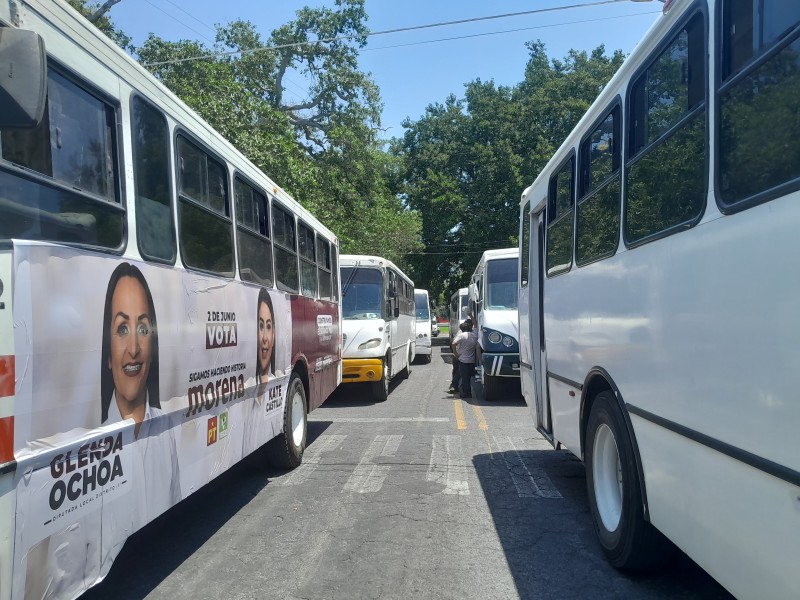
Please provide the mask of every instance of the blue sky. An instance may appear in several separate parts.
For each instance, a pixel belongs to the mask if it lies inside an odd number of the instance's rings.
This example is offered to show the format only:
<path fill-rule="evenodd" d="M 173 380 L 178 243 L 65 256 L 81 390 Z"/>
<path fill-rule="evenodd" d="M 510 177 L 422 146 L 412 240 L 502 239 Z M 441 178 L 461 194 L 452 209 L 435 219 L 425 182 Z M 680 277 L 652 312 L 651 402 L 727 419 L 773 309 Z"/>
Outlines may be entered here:
<path fill-rule="evenodd" d="M 475 79 L 492 80 L 498 85 L 513 85 L 521 82 L 528 55 L 524 42 L 538 39 L 543 40 L 550 58 L 563 58 L 570 49 L 590 51 L 602 43 L 608 52 L 618 49 L 628 55 L 661 13 L 660 2 L 618 2 L 594 6 L 584 6 L 599 0 L 496 0 L 490 3 L 471 0 L 366 0 L 369 27 L 372 32 L 520 12 L 578 5 L 582 7 L 389 34 L 372 36 L 360 57 L 360 69 L 371 73 L 380 88 L 384 106 L 383 117 L 384 137 L 401 136 L 404 117 L 419 119 L 429 104 L 443 102 L 450 93 L 463 98 L 464 84 Z M 192 39 L 211 45 L 214 38 L 214 24 L 240 19 L 252 21 L 265 38 L 275 28 L 293 19 L 296 11 L 304 6 L 334 6 L 332 0 L 128 0 L 123 0 L 110 11 L 111 20 L 140 45 L 151 31 L 166 40 Z M 304 81 L 296 75 L 287 82 L 287 99 L 304 97 Z"/>

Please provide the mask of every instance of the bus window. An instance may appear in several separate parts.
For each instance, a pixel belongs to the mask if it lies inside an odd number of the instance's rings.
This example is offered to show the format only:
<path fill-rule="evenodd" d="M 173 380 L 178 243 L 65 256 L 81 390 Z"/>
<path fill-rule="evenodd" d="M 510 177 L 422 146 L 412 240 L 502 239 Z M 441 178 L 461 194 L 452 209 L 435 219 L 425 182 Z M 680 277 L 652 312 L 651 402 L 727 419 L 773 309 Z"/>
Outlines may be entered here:
<path fill-rule="evenodd" d="M 276 281 L 278 289 L 292 293 L 297 293 L 299 289 L 298 280 L 298 271 L 296 241 L 296 226 L 294 218 L 291 214 L 277 204 L 273 204 L 273 240 L 275 247 L 275 257 Z"/>
<path fill-rule="evenodd" d="M 581 174 L 579 186 L 582 195 L 577 204 L 576 229 L 576 264 L 582 265 L 614 254 L 618 246 L 620 217 L 620 178 L 619 107 L 615 107 L 603 120 L 583 143 L 580 151 Z"/>
<path fill-rule="evenodd" d="M 273 280 L 272 249 L 270 238 L 268 204 L 267 197 L 237 177 L 235 181 L 234 189 L 235 207 L 238 234 L 237 239 L 240 277 L 246 281 L 251 281 L 271 287 Z"/>
<path fill-rule="evenodd" d="M 800 94 L 800 34 L 796 31 L 788 35 L 800 22 L 800 3 L 763 0 L 729 0 L 723 4 L 723 17 L 721 29 L 723 82 L 720 91 L 719 159 L 717 163 L 720 194 L 723 204 L 730 205 L 741 202 L 790 182 L 797 188 L 800 177 L 800 152 L 797 141 L 800 136 L 800 124 L 793 115 L 797 112 L 797 99 Z M 766 60 L 756 60 L 766 55 Z"/>
<path fill-rule="evenodd" d="M 702 14 L 697 14 L 671 40 L 665 48 L 632 85 L 630 107 L 630 165 L 627 171 L 627 198 L 624 217 L 625 240 L 631 245 L 669 233 L 682 230 L 700 217 L 704 207 L 706 185 L 705 180 L 705 125 L 704 86 L 706 81 L 704 23 Z"/>
<path fill-rule="evenodd" d="M 0 223 L 0 239 L 14 238 L 84 244 L 117 249 L 123 245 L 125 212 L 119 200 L 115 109 L 57 72 L 50 66 L 48 73 L 48 97 L 46 111 L 41 123 L 34 129 L 9 129 L 0 131 L 0 196 L 7 207 Z"/>
<path fill-rule="evenodd" d="M 300 262 L 300 270 L 301 292 L 304 295 L 311 298 L 316 298 L 318 289 L 314 231 L 301 222 L 298 227 L 298 242 Z"/>
<path fill-rule="evenodd" d="M 227 175 L 224 165 L 211 158 L 208 154 L 182 136 L 178 136 L 177 141 L 179 188 L 179 236 L 184 264 L 189 267 L 230 277 L 234 274 L 233 236 L 229 214 L 227 191 Z"/>
<path fill-rule="evenodd" d="M 547 275 L 552 276 L 568 271 L 572 263 L 574 188 L 574 157 L 571 157 L 554 176 L 550 183 L 548 209 L 547 252 Z"/>
<path fill-rule="evenodd" d="M 133 99 L 132 108 L 132 131 L 136 209 L 136 226 L 139 249 L 143 257 L 172 264 L 176 256 L 176 247 L 171 206 L 169 163 L 169 136 L 166 118 L 161 112 L 138 96 Z"/>
<path fill-rule="evenodd" d="M 318 235 L 316 240 L 317 252 L 317 263 L 319 286 L 319 298 L 326 300 L 333 300 L 331 251 L 330 243 L 322 237 Z"/>

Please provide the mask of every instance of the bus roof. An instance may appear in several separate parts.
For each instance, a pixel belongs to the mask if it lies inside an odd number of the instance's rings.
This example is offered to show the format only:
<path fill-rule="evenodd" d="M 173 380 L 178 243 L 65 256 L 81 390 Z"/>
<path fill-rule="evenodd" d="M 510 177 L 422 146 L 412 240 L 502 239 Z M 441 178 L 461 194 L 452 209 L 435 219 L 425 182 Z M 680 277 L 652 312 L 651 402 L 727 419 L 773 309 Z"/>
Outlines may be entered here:
<path fill-rule="evenodd" d="M 384 268 L 391 267 L 397 272 L 409 283 L 413 286 L 413 281 L 398 267 L 391 261 L 382 257 L 371 255 L 356 255 L 342 254 L 339 258 L 340 267 L 356 266 L 360 266 L 378 268 Z"/>

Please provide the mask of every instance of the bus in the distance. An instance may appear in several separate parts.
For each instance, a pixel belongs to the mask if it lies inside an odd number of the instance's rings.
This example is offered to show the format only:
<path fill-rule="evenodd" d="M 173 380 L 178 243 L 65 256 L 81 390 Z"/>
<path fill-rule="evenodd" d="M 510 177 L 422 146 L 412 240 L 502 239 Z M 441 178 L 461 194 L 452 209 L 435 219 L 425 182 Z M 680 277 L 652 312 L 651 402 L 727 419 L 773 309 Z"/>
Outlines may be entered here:
<path fill-rule="evenodd" d="M 460 288 L 453 293 L 450 300 L 449 313 L 449 343 L 451 346 L 455 337 L 459 332 L 459 327 L 466 319 L 468 315 L 468 288 Z"/>
<path fill-rule="evenodd" d="M 341 379 L 338 244 L 336 236 L 70 6 L 61 0 L 33 0 L 23 3 L 0 3 L 0 60 L 15 77 L 0 77 L 0 548 L 0 599 L 74 598 L 106 575 L 127 537 L 258 448 L 282 468 L 300 465 L 306 444 L 307 413 L 322 404 Z"/>
<path fill-rule="evenodd" d="M 383 257 L 360 255 L 341 255 L 342 317 L 343 344 L 342 349 L 342 384 L 349 384 L 366 382 L 371 387 L 371 395 L 378 401 L 386 401 L 390 391 L 390 381 L 397 376 L 408 377 L 416 354 L 416 332 L 414 284 L 396 265 Z"/>
<path fill-rule="evenodd" d="M 415 345 L 416 343 L 416 354 L 423 357 L 423 359 L 426 363 L 430 363 L 432 359 L 432 339 L 433 335 L 432 326 L 431 308 L 429 298 L 428 291 L 416 288 L 414 292 L 415 304 L 416 334 Z"/>
<path fill-rule="evenodd" d="M 800 3 L 763 0 L 684 0 L 665 4 L 664 12 L 607 85 L 521 199 L 520 329 L 523 391 L 539 431 L 555 445 L 569 448 L 585 465 L 589 503 L 601 547 L 611 564 L 624 569 L 656 568 L 668 561 L 677 545 L 737 598 L 800 598 L 800 405 L 797 370 L 800 359 L 800 280 L 796 266 L 800 220 L 800 122 L 794 116 L 800 112 Z"/>
<path fill-rule="evenodd" d="M 497 400 L 501 392 L 501 383 L 505 380 L 519 381 L 520 372 L 519 359 L 519 342 L 517 304 L 518 247 L 484 251 L 472 276 L 469 288 L 469 312 L 475 316 L 478 339 L 476 358 L 486 400 Z"/>

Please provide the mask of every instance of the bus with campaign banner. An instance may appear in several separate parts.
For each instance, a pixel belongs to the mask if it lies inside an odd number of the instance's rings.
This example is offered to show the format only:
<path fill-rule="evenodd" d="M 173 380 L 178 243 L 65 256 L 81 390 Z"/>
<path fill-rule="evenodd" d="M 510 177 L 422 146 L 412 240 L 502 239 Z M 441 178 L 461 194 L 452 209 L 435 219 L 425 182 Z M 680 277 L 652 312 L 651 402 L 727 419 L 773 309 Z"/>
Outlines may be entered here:
<path fill-rule="evenodd" d="M 0 3 L 0 62 L 16 75 L 0 80 L 0 598 L 73 598 L 104 578 L 128 536 L 262 446 L 274 464 L 287 469 L 301 464 L 307 437 L 307 415 L 322 403 L 341 381 L 341 334 L 338 238 L 153 77 L 62 0 Z"/>

